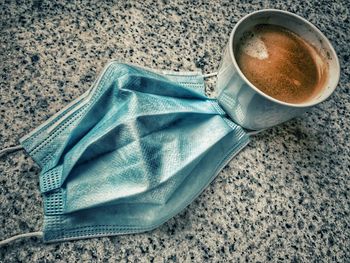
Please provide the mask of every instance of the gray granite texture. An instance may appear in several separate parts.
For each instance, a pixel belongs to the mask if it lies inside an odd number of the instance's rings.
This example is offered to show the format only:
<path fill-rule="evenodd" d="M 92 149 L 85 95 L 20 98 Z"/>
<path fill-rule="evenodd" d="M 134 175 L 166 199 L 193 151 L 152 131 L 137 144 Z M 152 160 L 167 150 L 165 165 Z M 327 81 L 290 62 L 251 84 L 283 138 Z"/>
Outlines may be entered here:
<path fill-rule="evenodd" d="M 349 52 L 350 48 L 350 5 L 348 1 L 219 1 L 161 1 L 157 2 L 95 1 L 68 1 L 64 3 L 36 0 L 32 1 L 0 1 L 0 148 L 18 144 L 19 139 L 89 88 L 99 72 L 109 60 L 116 59 L 158 69 L 215 71 L 219 65 L 223 47 L 227 43 L 230 31 L 239 19 L 250 12 L 264 8 L 277 8 L 294 12 L 308 19 L 324 32 L 333 44 L 339 56 L 341 65 L 341 78 L 338 88 L 331 98 L 299 118 L 269 130 L 253 138 L 251 143 L 223 169 L 214 182 L 184 211 L 157 229 L 148 233 L 91 239 L 45 245 L 36 238 L 23 240 L 0 248 L 0 262 L 268 262 L 350 262 L 350 137 L 350 82 Z M 39 169 L 30 157 L 21 151 L 0 159 L 0 224 L 0 240 L 15 234 L 41 230 L 43 217 L 42 204 L 38 184 Z M 208 94 L 213 93 L 213 85 L 208 85 Z"/>

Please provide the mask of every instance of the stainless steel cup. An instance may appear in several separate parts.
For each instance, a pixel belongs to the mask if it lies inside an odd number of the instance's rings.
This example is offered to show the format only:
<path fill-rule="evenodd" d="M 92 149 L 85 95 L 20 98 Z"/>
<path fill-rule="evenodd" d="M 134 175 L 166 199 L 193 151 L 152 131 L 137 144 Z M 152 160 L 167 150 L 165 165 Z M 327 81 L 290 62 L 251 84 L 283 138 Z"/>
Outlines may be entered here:
<path fill-rule="evenodd" d="M 219 94 L 218 101 L 232 119 L 238 124 L 247 129 L 254 130 L 258 130 L 268 128 L 286 121 L 309 110 L 312 107 L 328 98 L 335 89 L 339 81 L 340 71 L 339 61 L 334 49 L 328 39 L 313 25 L 303 18 L 292 13 L 284 11 L 271 9 L 267 9 L 251 13 L 240 20 L 235 26 L 231 33 L 228 45 L 226 46 L 221 64 L 218 73 L 217 89 Z M 239 68 L 235 58 L 234 50 L 245 32 L 258 24 L 270 24 L 282 26 L 294 32 L 313 45 L 327 61 L 329 69 L 329 76 L 324 87 L 316 97 L 307 102 L 296 104 L 288 103 L 275 99 L 256 88 L 243 74 Z"/>

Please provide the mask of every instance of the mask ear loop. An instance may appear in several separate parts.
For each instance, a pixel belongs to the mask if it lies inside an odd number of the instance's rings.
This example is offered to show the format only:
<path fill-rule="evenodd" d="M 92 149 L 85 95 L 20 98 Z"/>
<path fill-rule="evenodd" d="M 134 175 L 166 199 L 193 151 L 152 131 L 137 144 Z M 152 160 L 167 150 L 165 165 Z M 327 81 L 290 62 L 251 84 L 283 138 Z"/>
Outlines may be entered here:
<path fill-rule="evenodd" d="M 19 239 L 31 237 L 38 237 L 42 238 L 43 236 L 43 232 L 41 231 L 37 231 L 39 232 L 32 232 L 16 235 L 1 241 L 0 242 L 0 247 L 4 246 L 15 241 Z"/>
<path fill-rule="evenodd" d="M 252 131 L 245 130 L 246 132 L 249 136 L 253 136 L 258 134 L 264 131 L 266 129 L 263 129 L 259 130 L 250 130 Z M 212 72 L 214 73 L 203 74 L 203 78 L 205 79 L 219 75 L 218 74 L 218 72 Z"/>
<path fill-rule="evenodd" d="M 18 151 L 24 149 L 21 145 L 18 145 L 16 146 L 5 148 L 1 150 L 0 151 L 0 157 L 1 157 L 9 153 Z"/>
<path fill-rule="evenodd" d="M 4 246 L 15 241 L 19 239 L 31 237 L 43 237 L 43 232 L 41 231 L 37 231 L 39 232 L 32 232 L 16 235 L 1 241 L 0 242 L 0 247 Z M 0 150 L 0 157 L 4 156 L 10 153 L 18 151 L 24 149 L 21 145 L 17 145 L 17 146 L 10 147 Z"/>
<path fill-rule="evenodd" d="M 219 75 L 218 74 L 218 72 L 214 72 L 212 73 L 205 74 L 204 73 L 203 78 L 209 78 L 215 76 Z"/>
<path fill-rule="evenodd" d="M 255 130 L 247 131 L 246 129 L 246 133 L 251 136 L 257 135 L 258 134 L 266 130 L 267 129 L 263 129 L 259 130 Z"/>

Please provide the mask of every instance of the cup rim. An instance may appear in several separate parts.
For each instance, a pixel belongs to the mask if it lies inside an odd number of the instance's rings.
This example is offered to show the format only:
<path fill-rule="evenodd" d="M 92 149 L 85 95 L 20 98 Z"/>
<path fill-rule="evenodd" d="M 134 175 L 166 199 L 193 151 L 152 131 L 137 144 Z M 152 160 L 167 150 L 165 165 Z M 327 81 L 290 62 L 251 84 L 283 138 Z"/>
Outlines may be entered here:
<path fill-rule="evenodd" d="M 340 65 L 338 57 L 332 45 L 326 36 L 315 26 L 310 22 L 304 18 L 300 16 L 290 12 L 282 10 L 276 9 L 262 9 L 248 14 L 241 18 L 236 24 L 231 32 L 229 42 L 229 53 L 233 64 L 236 70 L 239 75 L 251 88 L 264 97 L 269 100 L 282 105 L 292 107 L 300 108 L 311 107 L 318 104 L 322 102 L 331 96 L 336 88 L 339 82 L 340 76 Z M 298 19 L 312 28 L 313 31 L 321 37 L 324 42 L 328 45 L 336 64 L 337 68 L 337 76 L 333 76 L 337 80 L 333 83 L 337 83 L 330 89 L 332 89 L 329 95 L 320 100 L 313 101 L 300 103 L 290 103 L 278 100 L 266 94 L 259 89 L 247 79 L 239 67 L 236 60 L 233 49 L 233 41 L 234 35 L 237 30 L 243 21 L 259 13 L 278 13 L 283 14 L 288 16 L 292 16 Z"/>

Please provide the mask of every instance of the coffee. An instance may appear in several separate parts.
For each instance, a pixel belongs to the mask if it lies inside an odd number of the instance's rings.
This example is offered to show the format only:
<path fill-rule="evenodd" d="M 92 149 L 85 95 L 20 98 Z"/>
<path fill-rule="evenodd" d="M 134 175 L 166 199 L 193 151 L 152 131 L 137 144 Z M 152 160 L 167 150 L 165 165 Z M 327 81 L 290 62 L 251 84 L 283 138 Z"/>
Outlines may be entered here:
<path fill-rule="evenodd" d="M 260 24 L 245 33 L 235 50 L 235 56 L 239 67 L 247 79 L 256 87 L 266 94 L 278 100 L 290 103 L 303 103 L 315 97 L 324 88 L 328 75 L 328 66 L 321 54 L 309 43 L 293 32 L 281 26 L 264 24 Z"/>

